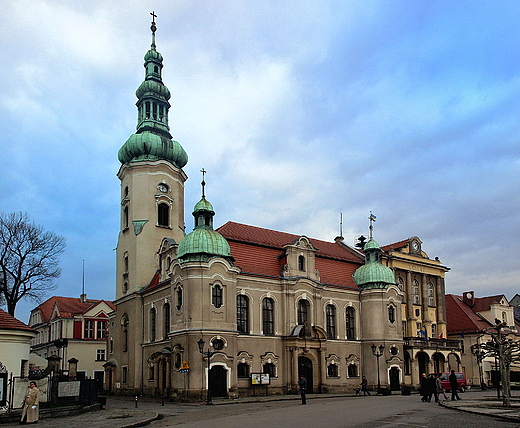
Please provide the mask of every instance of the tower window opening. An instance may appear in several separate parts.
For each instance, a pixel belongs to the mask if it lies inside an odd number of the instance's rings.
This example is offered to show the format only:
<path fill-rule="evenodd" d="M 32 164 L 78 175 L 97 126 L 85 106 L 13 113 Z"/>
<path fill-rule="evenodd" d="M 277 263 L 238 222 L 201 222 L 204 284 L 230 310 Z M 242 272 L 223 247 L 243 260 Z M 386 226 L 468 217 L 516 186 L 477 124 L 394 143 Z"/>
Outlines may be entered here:
<path fill-rule="evenodd" d="M 157 120 L 157 104 L 155 103 L 152 104 L 153 110 L 153 119 Z"/>
<path fill-rule="evenodd" d="M 159 119 L 162 123 L 164 116 L 164 108 L 161 104 L 159 107 Z"/>
<path fill-rule="evenodd" d="M 305 257 L 302 255 L 301 254 L 298 258 L 298 267 L 299 271 L 305 271 Z"/>
<path fill-rule="evenodd" d="M 156 64 L 154 67 L 154 72 L 157 73 L 158 73 L 158 67 Z"/>
<path fill-rule="evenodd" d="M 129 209 L 127 205 L 124 209 L 123 214 L 123 230 L 124 230 L 128 229 L 129 225 Z"/>
<path fill-rule="evenodd" d="M 161 226 L 168 227 L 169 225 L 169 208 L 168 204 L 164 203 L 160 203 L 158 206 L 158 225 Z"/>
<path fill-rule="evenodd" d="M 150 117 L 150 103 L 148 100 L 145 104 L 146 119 L 149 119 Z"/>
<path fill-rule="evenodd" d="M 222 287 L 218 284 L 217 284 L 212 287 L 212 303 L 215 308 L 219 308 L 222 306 L 223 302 L 223 292 Z"/>

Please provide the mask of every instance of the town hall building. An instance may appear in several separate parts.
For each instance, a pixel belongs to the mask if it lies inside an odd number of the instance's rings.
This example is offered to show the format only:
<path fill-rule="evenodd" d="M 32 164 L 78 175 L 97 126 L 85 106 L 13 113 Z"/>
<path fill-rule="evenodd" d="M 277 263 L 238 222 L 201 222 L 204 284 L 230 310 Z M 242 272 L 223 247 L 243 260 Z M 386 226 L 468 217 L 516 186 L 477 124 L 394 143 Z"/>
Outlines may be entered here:
<path fill-rule="evenodd" d="M 299 376 L 306 377 L 308 393 L 354 391 L 364 375 L 373 387 L 379 385 L 386 390 L 397 390 L 402 383 L 417 384 L 421 373 L 457 368 L 460 361 L 460 343 L 446 340 L 445 273 L 450 269 L 423 252 L 421 240 L 416 236 L 382 248 L 374 239 L 372 219 L 369 238 L 359 247 L 346 245 L 340 236 L 330 242 L 234 222 L 214 228 L 215 209 L 206 196 L 203 176 L 200 200 L 192 210 L 194 230 L 185 234 L 184 187 L 187 176 L 183 170 L 189 159 L 180 143 L 172 139 L 168 122 L 170 92 L 162 80 L 163 57 L 156 49 L 154 19 L 151 46 L 144 58 L 145 79 L 136 91 L 138 116 L 137 129 L 119 150 L 121 193 L 121 221 L 117 249 L 115 311 L 110 314 L 105 390 L 122 394 L 147 394 L 177 397 L 232 397 L 255 394 L 258 388 L 270 394 L 296 392 Z"/>

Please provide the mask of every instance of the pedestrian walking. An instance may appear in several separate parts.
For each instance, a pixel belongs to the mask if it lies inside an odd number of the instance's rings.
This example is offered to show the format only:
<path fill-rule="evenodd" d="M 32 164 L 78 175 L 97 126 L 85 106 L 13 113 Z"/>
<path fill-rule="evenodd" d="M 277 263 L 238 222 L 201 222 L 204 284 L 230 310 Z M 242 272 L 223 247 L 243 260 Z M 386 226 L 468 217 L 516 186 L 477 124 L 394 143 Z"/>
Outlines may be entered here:
<path fill-rule="evenodd" d="M 449 379 L 451 391 L 451 400 L 453 401 L 457 400 L 461 400 L 457 392 L 458 386 L 458 382 L 457 377 L 454 370 L 452 368 L 450 376 L 449 374 Z"/>
<path fill-rule="evenodd" d="M 438 396 L 438 394 L 436 386 L 436 381 L 437 377 L 435 375 L 431 374 L 428 378 L 428 402 L 431 402 L 432 395 L 433 395 L 435 399 L 435 403 L 439 401 Z"/>
<path fill-rule="evenodd" d="M 369 396 L 371 395 L 368 389 L 368 382 L 365 376 L 362 376 L 361 391 L 363 392 L 363 396 L 369 395 Z"/>
<path fill-rule="evenodd" d="M 420 387 L 421 401 L 426 402 L 428 401 L 429 393 L 429 386 L 427 376 L 426 378 L 426 373 L 423 373 L 421 377 L 420 383 Z"/>
<path fill-rule="evenodd" d="M 303 404 L 305 405 L 306 403 L 306 398 L 307 382 L 305 378 L 306 377 L 301 376 L 299 381 L 298 381 L 302 403 Z"/>
<path fill-rule="evenodd" d="M 444 388 L 442 384 L 442 374 L 439 374 L 436 379 L 436 387 L 437 397 L 438 401 L 442 401 L 441 398 L 441 393 L 443 396 L 445 401 L 446 400 L 449 398 L 446 395 L 446 393 Z"/>
<path fill-rule="evenodd" d="M 35 381 L 31 381 L 23 402 L 24 403 L 23 407 L 21 420 L 20 422 L 21 424 L 28 423 L 37 423 L 39 416 L 39 400 L 40 392 L 37 386 Z"/>

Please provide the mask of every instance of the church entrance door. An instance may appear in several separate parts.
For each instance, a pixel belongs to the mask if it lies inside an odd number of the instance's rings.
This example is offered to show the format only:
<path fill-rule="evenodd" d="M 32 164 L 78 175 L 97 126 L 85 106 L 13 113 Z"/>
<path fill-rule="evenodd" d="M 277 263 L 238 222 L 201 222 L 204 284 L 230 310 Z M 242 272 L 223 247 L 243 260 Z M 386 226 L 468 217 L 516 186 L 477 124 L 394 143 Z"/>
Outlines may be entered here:
<path fill-rule="evenodd" d="M 392 367 L 389 372 L 390 382 L 390 389 L 394 391 L 399 390 L 400 388 L 399 378 L 400 370 L 396 367 Z"/>
<path fill-rule="evenodd" d="M 313 393 L 313 366 L 312 362 L 309 358 L 305 357 L 298 357 L 298 380 L 302 375 L 306 379 L 307 385 L 307 393 Z"/>
<path fill-rule="evenodd" d="M 214 365 L 209 371 L 209 385 L 212 398 L 213 397 L 227 397 L 228 392 L 227 381 L 227 370 L 223 366 L 219 365 Z"/>

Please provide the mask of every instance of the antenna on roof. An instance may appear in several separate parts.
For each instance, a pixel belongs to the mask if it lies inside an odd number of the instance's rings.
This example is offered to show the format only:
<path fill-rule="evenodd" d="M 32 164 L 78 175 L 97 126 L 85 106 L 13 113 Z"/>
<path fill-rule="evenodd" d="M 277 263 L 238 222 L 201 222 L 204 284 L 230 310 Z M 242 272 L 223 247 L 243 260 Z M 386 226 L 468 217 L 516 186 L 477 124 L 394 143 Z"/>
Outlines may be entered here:
<path fill-rule="evenodd" d="M 341 211 L 340 214 L 340 222 L 339 226 L 340 226 L 339 232 L 339 236 L 342 237 L 343 237 L 343 232 L 342 228 L 343 224 L 343 215 Z"/>
<path fill-rule="evenodd" d="M 82 263 L 82 293 L 80 297 L 81 302 L 86 302 L 85 285 L 85 261 L 83 258 Z"/>

